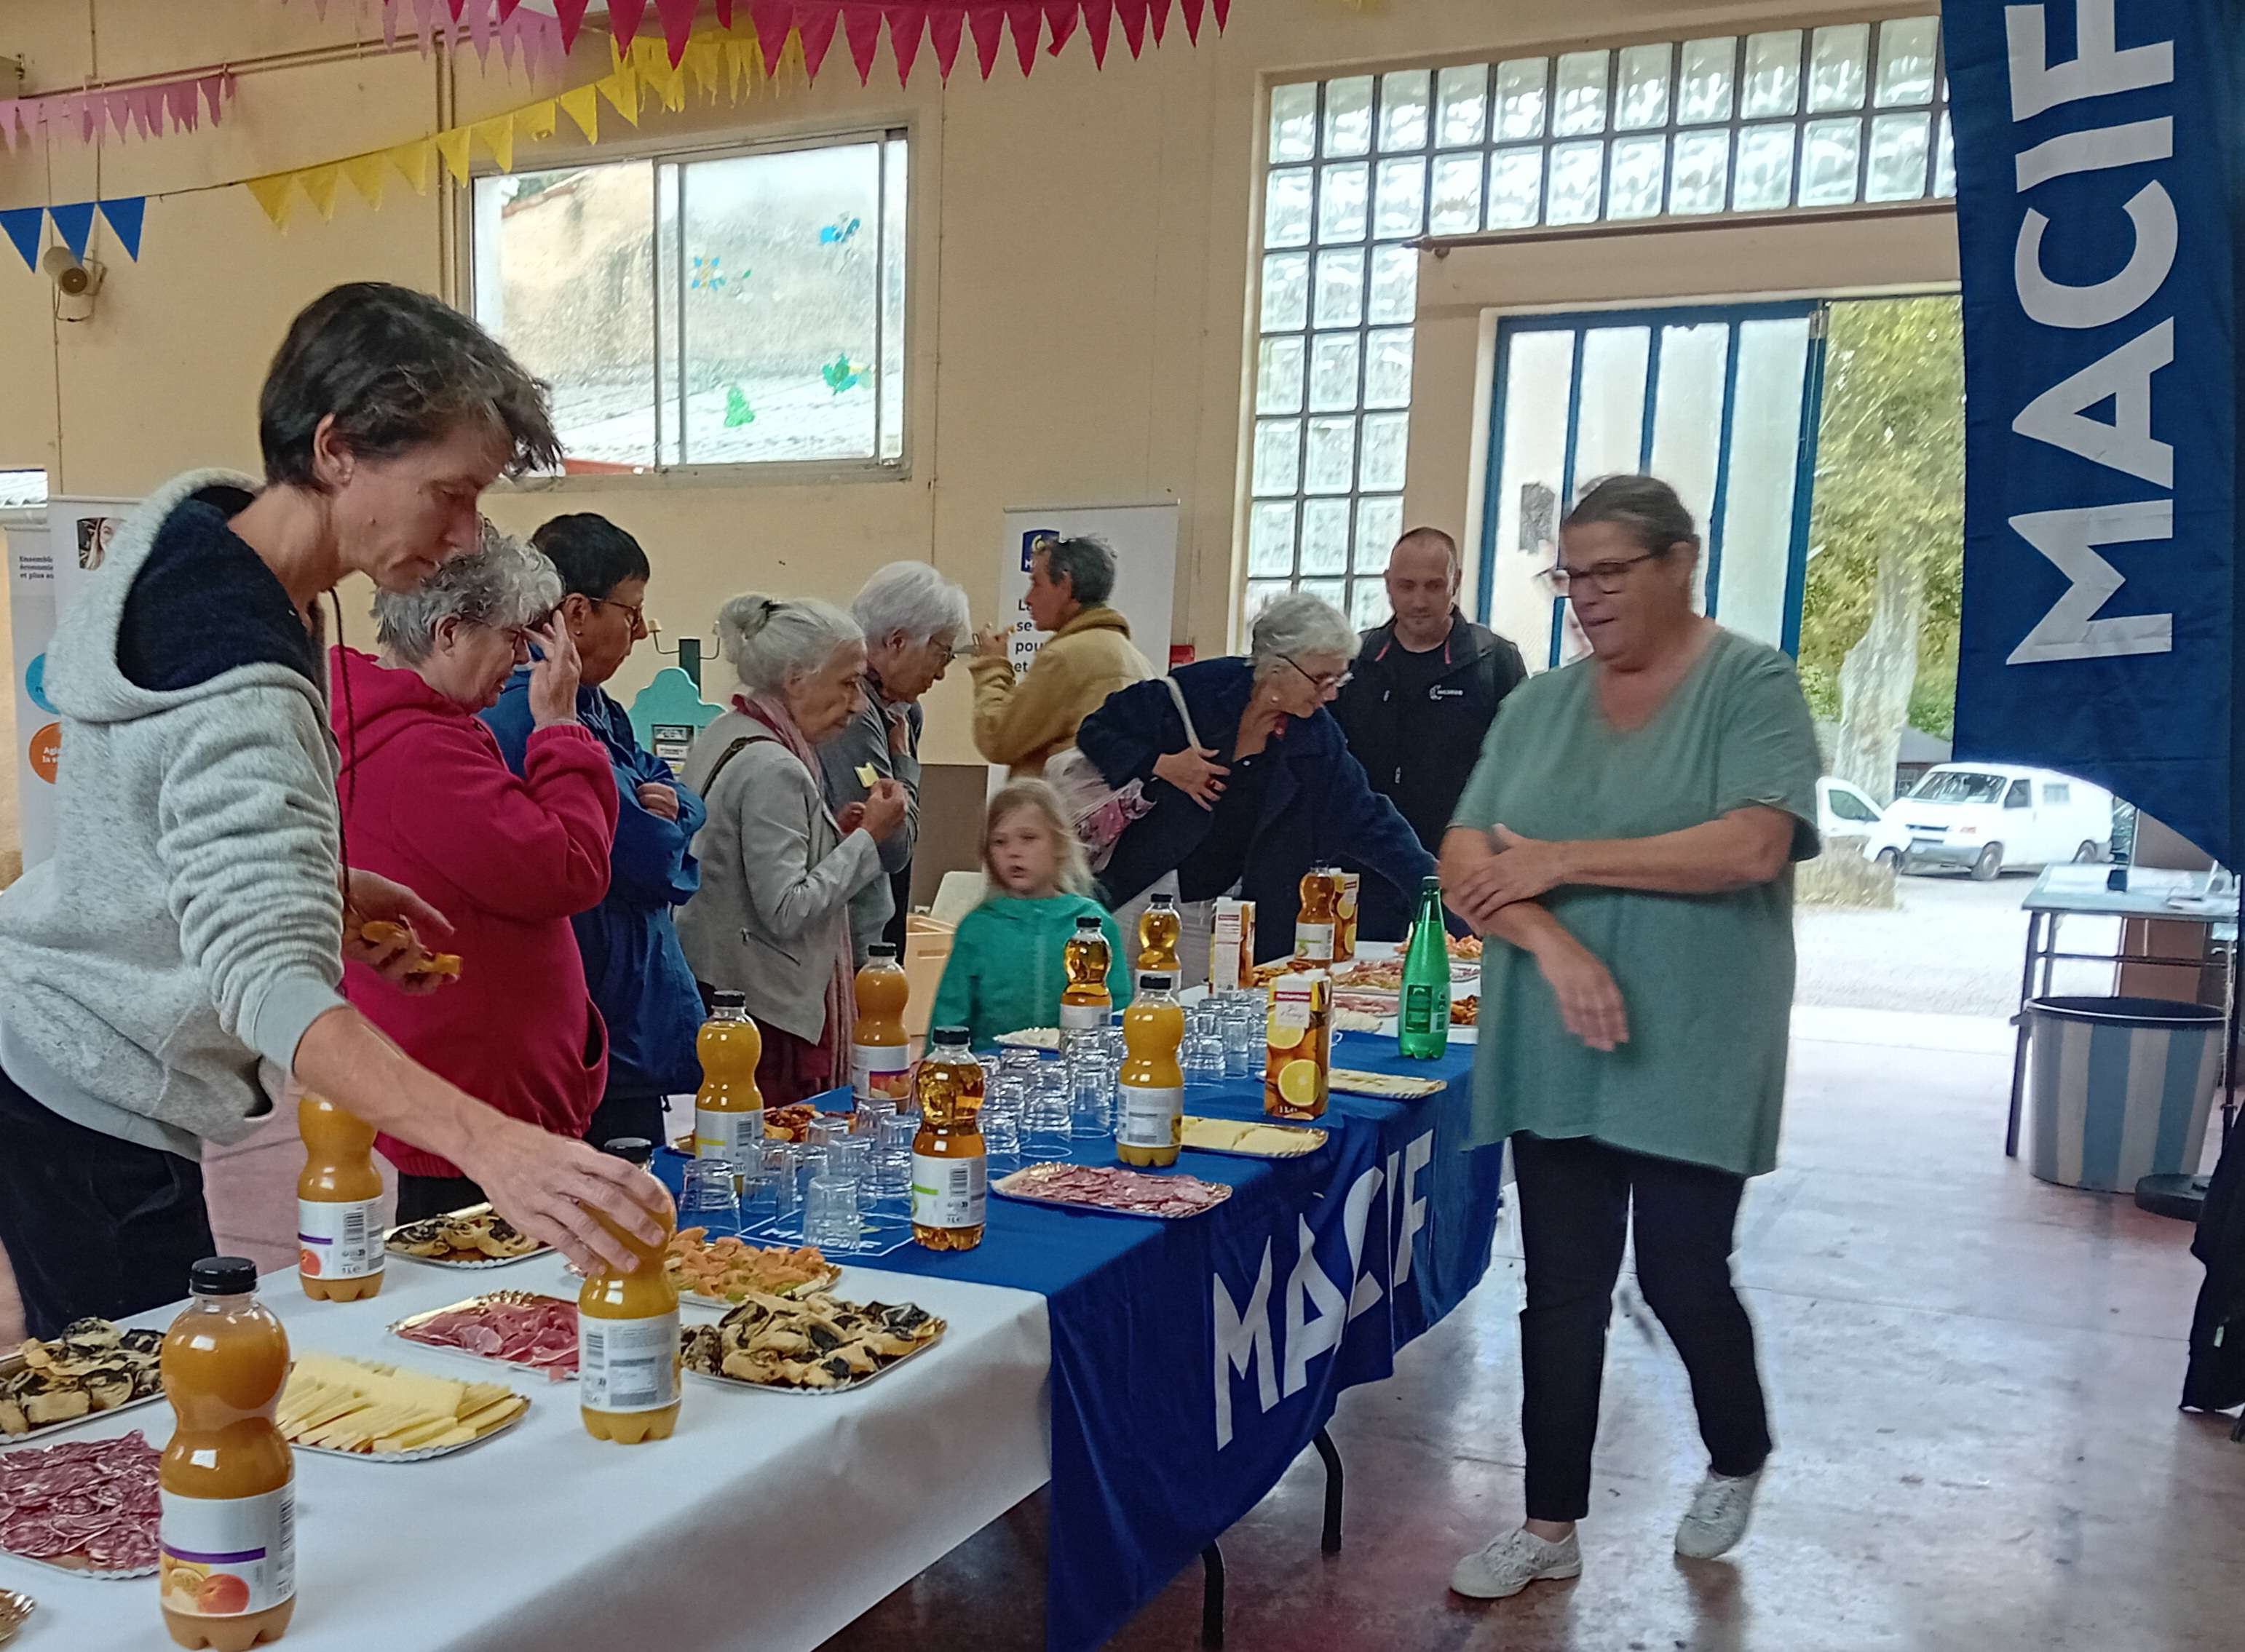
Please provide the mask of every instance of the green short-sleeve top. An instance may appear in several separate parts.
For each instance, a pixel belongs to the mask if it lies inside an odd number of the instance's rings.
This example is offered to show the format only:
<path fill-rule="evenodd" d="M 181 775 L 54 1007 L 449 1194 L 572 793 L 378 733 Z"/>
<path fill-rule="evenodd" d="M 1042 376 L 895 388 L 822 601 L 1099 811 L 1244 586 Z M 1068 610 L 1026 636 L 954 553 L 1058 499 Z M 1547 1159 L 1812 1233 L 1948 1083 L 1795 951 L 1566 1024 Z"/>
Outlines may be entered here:
<path fill-rule="evenodd" d="M 1629 1039 L 1612 1053 L 1591 1050 L 1565 1029 L 1554 994 L 1531 956 L 1491 938 L 1483 961 L 1475 1085 L 1474 1140 L 1485 1144 L 1523 1130 L 1550 1138 L 1592 1138 L 1617 1147 L 1753 1175 L 1774 1168 L 1795 968 L 1790 866 L 1773 882 L 1723 894 L 1684 895 L 1569 885 L 1548 892 L 1542 904 L 1611 971 L 1624 1003 Z M 1699 825 L 1747 805 L 1772 806 L 1794 816 L 1793 860 L 1816 854 L 1815 783 L 1821 768 L 1811 719 L 1792 661 L 1778 650 L 1723 630 L 1646 724 L 1624 732 L 1610 722 L 1597 701 L 1597 665 L 1590 660 L 1530 679 L 1504 701 L 1454 816 L 1455 823 L 1485 829 L 1499 823 L 1528 837 L 1554 840 L 1646 837 Z"/>

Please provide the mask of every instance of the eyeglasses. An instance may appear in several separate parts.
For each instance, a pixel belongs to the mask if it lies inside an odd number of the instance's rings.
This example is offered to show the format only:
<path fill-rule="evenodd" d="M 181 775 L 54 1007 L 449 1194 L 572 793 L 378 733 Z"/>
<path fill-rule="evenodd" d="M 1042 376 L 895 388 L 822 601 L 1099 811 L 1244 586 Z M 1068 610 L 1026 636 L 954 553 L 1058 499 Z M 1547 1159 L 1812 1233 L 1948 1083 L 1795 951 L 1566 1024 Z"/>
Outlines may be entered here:
<path fill-rule="evenodd" d="M 1294 669 L 1320 694 L 1338 689 L 1353 680 L 1353 672 L 1345 669 L 1337 673 L 1314 674 L 1307 671 L 1291 657 L 1281 655 L 1282 659 Z"/>
<path fill-rule="evenodd" d="M 1603 561 L 1577 571 L 1561 565 L 1542 571 L 1536 577 L 1547 592 L 1556 598 L 1567 599 L 1576 580 L 1584 581 L 1600 593 L 1611 594 L 1619 591 L 1626 582 L 1631 571 L 1641 564 L 1666 556 L 1665 548 L 1645 552 L 1634 558 Z"/>
<path fill-rule="evenodd" d="M 614 607 L 627 615 L 634 630 L 643 629 L 645 626 L 644 612 L 645 603 L 644 599 L 640 604 L 627 604 L 607 599 L 587 599 L 594 606 Z"/>

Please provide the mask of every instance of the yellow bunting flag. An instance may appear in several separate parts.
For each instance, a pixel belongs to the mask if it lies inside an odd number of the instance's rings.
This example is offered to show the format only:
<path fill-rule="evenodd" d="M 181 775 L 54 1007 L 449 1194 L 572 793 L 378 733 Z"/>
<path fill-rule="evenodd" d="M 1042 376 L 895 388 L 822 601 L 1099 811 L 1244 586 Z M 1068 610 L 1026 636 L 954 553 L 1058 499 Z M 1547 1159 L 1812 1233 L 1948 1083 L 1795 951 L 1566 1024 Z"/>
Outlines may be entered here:
<path fill-rule="evenodd" d="M 418 194 L 427 195 L 436 156 L 434 139 L 425 139 L 418 141 L 396 146 L 385 152 L 386 157 Z"/>
<path fill-rule="evenodd" d="M 519 135 L 533 140 L 541 140 L 553 137 L 557 126 L 557 102 L 552 98 L 525 106 L 514 112 L 515 125 Z"/>
<path fill-rule="evenodd" d="M 338 162 L 305 169 L 297 176 L 306 196 L 325 220 L 332 218 L 342 176 L 342 167 Z"/>
<path fill-rule="evenodd" d="M 276 227 L 285 227 L 293 206 L 293 193 L 295 173 L 280 173 L 245 180 L 245 186 Z"/>
<path fill-rule="evenodd" d="M 383 201 L 389 169 L 388 157 L 383 152 L 371 152 L 341 162 L 345 175 L 370 206 L 379 209 Z"/>
<path fill-rule="evenodd" d="M 512 171 L 514 132 L 512 116 L 503 115 L 474 124 L 471 130 L 475 137 L 485 146 L 503 172 Z"/>
<path fill-rule="evenodd" d="M 561 95 L 557 100 L 560 109 L 566 113 L 581 132 L 587 143 L 598 142 L 598 114 L 600 93 L 597 85 L 587 84 Z"/>
<path fill-rule="evenodd" d="M 638 124 L 641 88 L 635 71 L 627 68 L 615 71 L 597 84 L 601 94 L 627 122 L 634 125 Z"/>
<path fill-rule="evenodd" d="M 465 186 L 469 180 L 471 131 L 468 127 L 457 127 L 434 134 L 433 142 L 457 183 Z"/>
<path fill-rule="evenodd" d="M 698 91 L 707 98 L 716 98 L 724 71 L 724 49 L 716 39 L 698 37 L 688 44 L 684 59 L 684 66 L 691 74 Z"/>

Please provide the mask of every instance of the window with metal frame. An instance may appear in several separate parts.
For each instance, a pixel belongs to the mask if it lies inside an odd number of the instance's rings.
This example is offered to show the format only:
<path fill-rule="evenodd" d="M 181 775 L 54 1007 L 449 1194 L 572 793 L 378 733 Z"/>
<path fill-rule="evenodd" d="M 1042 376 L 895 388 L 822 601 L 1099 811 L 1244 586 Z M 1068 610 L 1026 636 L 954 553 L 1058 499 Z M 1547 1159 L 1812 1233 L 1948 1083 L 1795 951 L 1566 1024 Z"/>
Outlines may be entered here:
<path fill-rule="evenodd" d="M 808 141 L 631 159 L 475 179 L 471 252 L 475 315 L 550 383 L 569 471 L 600 473 L 715 465 L 895 469 L 905 456 L 907 136 L 899 128 Z"/>

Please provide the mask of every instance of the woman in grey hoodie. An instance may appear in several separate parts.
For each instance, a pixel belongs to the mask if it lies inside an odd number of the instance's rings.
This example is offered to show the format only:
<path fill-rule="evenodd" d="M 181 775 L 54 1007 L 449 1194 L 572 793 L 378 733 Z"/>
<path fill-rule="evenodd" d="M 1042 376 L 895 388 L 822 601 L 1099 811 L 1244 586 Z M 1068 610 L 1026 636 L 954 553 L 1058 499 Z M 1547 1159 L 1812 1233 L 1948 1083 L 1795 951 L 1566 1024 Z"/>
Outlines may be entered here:
<path fill-rule="evenodd" d="M 595 1210 L 652 1240 L 668 1195 L 642 1171 L 500 1114 L 405 1058 L 337 992 L 346 955 L 404 983 L 423 940 L 441 940 L 450 926 L 410 890 L 348 866 L 341 835 L 319 598 L 351 572 L 400 591 L 478 542 L 478 497 L 500 473 L 559 464 L 544 390 L 493 339 L 435 298 L 391 285 L 337 287 L 297 316 L 269 369 L 259 407 L 265 483 L 221 471 L 191 471 L 153 491 L 58 626 L 46 678 L 63 726 L 56 851 L 0 898 L 0 1231 L 35 1335 L 49 1337 L 78 1316 L 121 1317 L 184 1296 L 189 1265 L 214 1250 L 197 1162 L 203 1143 L 238 1141 L 263 1124 L 291 1081 L 463 1168 L 515 1223 L 580 1262 L 629 1259 Z M 358 938 L 359 924 L 380 917 L 406 924 L 413 938 L 384 947 Z"/>

